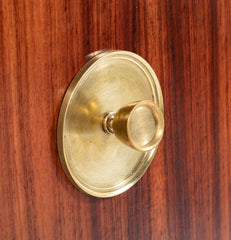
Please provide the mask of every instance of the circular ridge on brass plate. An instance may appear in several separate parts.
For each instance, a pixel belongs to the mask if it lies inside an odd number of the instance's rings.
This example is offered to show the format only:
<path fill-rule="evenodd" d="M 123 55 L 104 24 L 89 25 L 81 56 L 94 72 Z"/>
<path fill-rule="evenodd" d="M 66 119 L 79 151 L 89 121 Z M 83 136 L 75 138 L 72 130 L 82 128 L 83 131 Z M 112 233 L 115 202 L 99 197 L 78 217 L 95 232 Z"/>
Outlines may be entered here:
<path fill-rule="evenodd" d="M 163 101 L 162 92 L 157 78 L 154 72 L 148 63 L 142 58 L 136 54 L 127 51 L 109 50 L 100 53 L 89 60 L 73 79 L 64 97 L 59 115 L 57 133 L 57 142 L 60 159 L 63 169 L 68 177 L 76 187 L 93 196 L 100 197 L 111 197 L 119 194 L 125 191 L 135 184 L 142 176 L 150 164 L 157 149 L 147 152 L 140 152 L 129 147 L 120 142 L 113 134 L 109 135 L 102 130 L 102 122 L 104 114 L 110 112 L 115 112 L 126 104 L 137 101 L 144 100 L 151 100 L 158 104 L 163 112 Z"/>

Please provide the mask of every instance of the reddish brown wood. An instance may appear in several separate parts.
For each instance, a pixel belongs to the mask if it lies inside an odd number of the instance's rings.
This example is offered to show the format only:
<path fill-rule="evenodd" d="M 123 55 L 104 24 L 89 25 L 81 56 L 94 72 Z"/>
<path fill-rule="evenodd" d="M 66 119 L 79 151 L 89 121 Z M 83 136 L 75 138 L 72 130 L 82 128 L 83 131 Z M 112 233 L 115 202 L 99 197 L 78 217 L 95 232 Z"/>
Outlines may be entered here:
<path fill-rule="evenodd" d="M 48 1 L 2 0 L 0 4 L 0 151 L 0 239 L 139 239 L 188 239 L 231 239 L 231 77 L 230 0 L 195 1 L 181 0 L 162 1 L 140 0 L 65 1 L 53 0 Z M 56 146 L 56 126 L 59 109 L 65 90 L 73 77 L 85 62 L 85 54 L 104 48 L 121 49 L 135 52 L 147 59 L 158 75 L 164 93 L 166 126 L 164 138 L 153 162 L 143 178 L 132 188 L 120 196 L 108 199 L 99 199 L 88 196 L 75 189 L 66 177 L 59 162 Z"/>

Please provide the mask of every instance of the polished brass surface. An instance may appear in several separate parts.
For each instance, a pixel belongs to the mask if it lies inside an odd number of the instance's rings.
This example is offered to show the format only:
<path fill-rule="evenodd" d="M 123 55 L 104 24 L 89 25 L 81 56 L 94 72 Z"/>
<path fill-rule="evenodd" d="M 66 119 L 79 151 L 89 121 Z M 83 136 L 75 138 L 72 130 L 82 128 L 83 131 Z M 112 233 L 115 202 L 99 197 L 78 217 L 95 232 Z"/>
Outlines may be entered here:
<path fill-rule="evenodd" d="M 65 95 L 60 111 L 58 123 L 57 138 L 58 150 L 63 169 L 73 184 L 82 190 L 91 195 L 99 197 L 109 197 L 117 195 L 125 191 L 136 183 L 144 173 L 150 164 L 157 149 L 157 146 L 163 134 L 163 99 L 161 89 L 157 78 L 154 72 L 147 62 L 139 56 L 133 53 L 125 51 L 104 51 L 92 58 L 80 71 L 74 78 L 69 87 Z M 129 108 L 129 116 L 122 121 L 118 120 L 119 116 L 122 117 L 122 112 Z M 117 124 L 127 122 L 127 125 L 123 132 Z M 133 109 L 127 106 L 133 105 Z M 160 132 L 158 126 L 162 126 Z M 148 100 L 146 103 L 142 100 Z M 127 135 L 125 138 L 123 134 Z"/>
<path fill-rule="evenodd" d="M 115 133 L 114 132 L 112 125 L 113 120 L 115 115 L 115 113 L 105 113 L 104 117 L 103 118 L 102 126 L 104 131 L 109 134 Z"/>

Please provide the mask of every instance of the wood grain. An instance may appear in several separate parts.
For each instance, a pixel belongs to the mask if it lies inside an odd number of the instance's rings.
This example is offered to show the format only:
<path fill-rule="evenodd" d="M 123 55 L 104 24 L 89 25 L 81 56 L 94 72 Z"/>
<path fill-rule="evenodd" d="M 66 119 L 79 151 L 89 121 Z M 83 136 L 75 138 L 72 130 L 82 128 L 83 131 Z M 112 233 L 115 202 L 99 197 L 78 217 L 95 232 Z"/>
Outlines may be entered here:
<path fill-rule="evenodd" d="M 121 1 L 111 0 L 92 1 L 30 0 L 1 0 L 0 5 L 0 190 L 0 239 L 117 239 L 135 239 L 140 240 L 159 239 L 212 239 L 227 240 L 231 238 L 231 69 L 230 0 L 193 1 L 181 0 L 156 1 L 146 0 Z M 132 188 L 120 196 L 108 199 L 99 199 L 88 196 L 75 189 L 66 177 L 59 162 L 56 146 L 56 126 L 59 109 L 65 90 L 73 77 L 86 61 L 85 55 L 100 49 L 122 49 L 132 51 L 139 54 L 149 62 L 156 72 L 163 90 L 165 105 L 165 114 L 166 126 L 164 138 L 153 162 L 143 178 Z"/>

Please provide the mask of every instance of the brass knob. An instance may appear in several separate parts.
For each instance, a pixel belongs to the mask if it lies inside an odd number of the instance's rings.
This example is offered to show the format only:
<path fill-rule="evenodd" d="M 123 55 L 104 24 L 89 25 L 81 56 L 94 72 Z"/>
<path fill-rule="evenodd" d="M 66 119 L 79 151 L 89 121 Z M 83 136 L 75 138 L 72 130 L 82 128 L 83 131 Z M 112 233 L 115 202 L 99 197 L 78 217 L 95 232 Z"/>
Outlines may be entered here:
<path fill-rule="evenodd" d="M 122 142 L 128 146 L 140 151 L 148 151 L 154 149 L 158 145 L 162 138 L 164 130 L 164 119 L 163 114 L 161 110 L 157 104 L 150 100 L 145 100 L 128 104 L 119 109 L 116 113 L 112 112 L 105 114 L 103 120 L 103 128 L 107 134 L 113 134 Z"/>
<path fill-rule="evenodd" d="M 163 106 L 164 108 L 162 92 L 159 82 L 155 73 L 149 64 L 141 57 L 134 53 L 120 50 L 109 50 L 94 54 L 94 57 L 86 63 L 72 81 L 65 95 L 60 111 L 57 130 L 57 142 L 59 155 L 64 171 L 73 183 L 76 186 L 88 194 L 99 197 L 111 197 L 120 194 L 128 189 L 136 183 L 142 176 L 152 161 L 156 152 L 158 144 L 162 138 L 164 129 Z"/>

